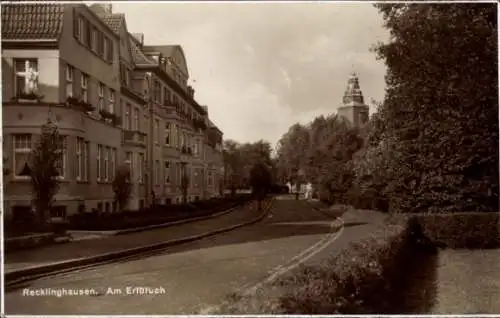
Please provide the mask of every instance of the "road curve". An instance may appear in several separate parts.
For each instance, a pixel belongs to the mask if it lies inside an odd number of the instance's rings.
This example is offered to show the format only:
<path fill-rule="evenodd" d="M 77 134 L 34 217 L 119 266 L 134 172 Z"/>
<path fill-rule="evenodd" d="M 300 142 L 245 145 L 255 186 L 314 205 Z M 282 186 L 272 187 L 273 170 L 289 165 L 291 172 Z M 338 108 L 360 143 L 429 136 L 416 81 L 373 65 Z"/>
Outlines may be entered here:
<path fill-rule="evenodd" d="M 121 315 L 128 314 L 191 314 L 207 312 L 223 302 L 229 293 L 246 291 L 266 280 L 283 274 L 311 256 L 320 257 L 317 252 L 326 247 L 338 237 L 339 233 L 333 227 L 335 216 L 327 215 L 312 209 L 304 202 L 292 200 L 276 200 L 273 211 L 265 220 L 259 223 L 223 234 L 175 247 L 156 255 L 147 258 L 97 267 L 46 278 L 35 281 L 23 289 L 15 290 L 5 294 L 5 309 L 7 314 L 52 314 L 56 315 L 83 314 Z M 89 294 L 83 295 L 65 295 L 31 296 L 27 294 L 41 291 L 55 293 L 59 291 Z M 134 287 L 149 287 L 154 289 L 134 289 Z"/>

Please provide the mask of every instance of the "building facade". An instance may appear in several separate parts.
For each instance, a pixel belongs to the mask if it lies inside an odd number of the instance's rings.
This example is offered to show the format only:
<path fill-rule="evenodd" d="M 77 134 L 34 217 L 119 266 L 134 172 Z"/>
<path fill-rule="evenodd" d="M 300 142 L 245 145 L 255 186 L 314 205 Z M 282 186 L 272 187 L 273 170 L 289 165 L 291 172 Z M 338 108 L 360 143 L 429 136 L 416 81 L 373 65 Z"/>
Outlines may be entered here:
<path fill-rule="evenodd" d="M 41 131 L 41 127 L 49 119 L 56 123 L 65 141 L 59 178 L 61 182 L 52 216 L 64 217 L 74 213 L 96 209 L 106 214 L 116 211 L 112 183 L 117 168 L 122 165 L 130 167 L 133 189 L 128 209 L 136 209 L 154 203 L 182 202 L 184 195 L 188 201 L 216 196 L 220 192 L 212 180 L 220 177 L 222 163 L 221 148 L 223 133 L 209 121 L 207 108 L 199 105 L 194 98 L 194 89 L 187 84 L 189 76 L 185 56 L 180 46 L 144 46 L 144 36 L 129 34 L 124 15 L 113 13 L 110 5 L 56 4 L 2 5 L 2 70 L 3 142 L 4 164 L 9 171 L 4 177 L 4 212 L 14 218 L 17 211 L 31 209 L 32 194 L 29 175 L 30 153 Z M 36 90 L 29 89 L 30 77 L 36 77 Z M 181 181 L 187 179 L 187 193 L 182 192 Z"/>

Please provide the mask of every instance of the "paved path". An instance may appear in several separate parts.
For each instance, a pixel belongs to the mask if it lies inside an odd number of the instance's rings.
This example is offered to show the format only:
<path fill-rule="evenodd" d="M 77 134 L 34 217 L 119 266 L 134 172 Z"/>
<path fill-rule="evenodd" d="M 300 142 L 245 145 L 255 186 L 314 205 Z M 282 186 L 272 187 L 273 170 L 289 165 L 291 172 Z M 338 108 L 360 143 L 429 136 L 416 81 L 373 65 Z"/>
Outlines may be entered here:
<path fill-rule="evenodd" d="M 178 238 L 201 234 L 205 232 L 231 226 L 252 220 L 262 213 L 257 211 L 255 203 L 251 205 L 247 205 L 232 212 L 212 219 L 202 220 L 194 222 L 170 226 L 166 228 L 156 229 L 135 233 L 102 237 L 90 240 L 81 240 L 54 245 L 46 246 L 41 248 L 10 253 L 5 255 L 5 265 L 4 270 L 7 272 L 37 265 L 48 264 L 60 261 L 85 257 L 147 245 L 158 243 Z"/>
<path fill-rule="evenodd" d="M 272 214 L 262 222 L 213 237 L 182 245 L 173 247 L 159 255 L 129 262 L 117 263 L 41 279 L 25 287 L 31 290 L 60 291 L 64 289 L 78 291 L 89 290 L 90 295 L 72 296 L 22 296 L 25 290 L 19 289 L 5 294 L 6 312 L 12 314 L 117 314 L 193 314 L 218 305 L 224 301 L 229 293 L 250 288 L 277 274 L 283 275 L 292 269 L 290 265 L 298 265 L 301 261 L 312 262 L 328 256 L 337 248 L 335 241 L 338 237 L 331 226 L 336 218 L 334 213 L 327 215 L 313 209 L 303 201 L 287 200 L 277 200 Z M 155 287 L 159 293 L 155 295 L 127 293 L 127 287 Z"/>

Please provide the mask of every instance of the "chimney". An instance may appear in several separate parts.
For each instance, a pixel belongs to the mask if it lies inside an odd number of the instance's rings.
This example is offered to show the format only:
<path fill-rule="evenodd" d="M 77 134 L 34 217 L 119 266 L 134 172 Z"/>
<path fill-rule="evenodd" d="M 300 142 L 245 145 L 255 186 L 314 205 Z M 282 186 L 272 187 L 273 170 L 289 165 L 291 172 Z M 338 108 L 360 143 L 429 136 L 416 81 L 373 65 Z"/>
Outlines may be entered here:
<path fill-rule="evenodd" d="M 144 45 L 144 34 L 142 33 L 131 33 L 134 38 L 139 42 L 141 47 Z"/>
<path fill-rule="evenodd" d="M 188 86 L 187 89 L 188 93 L 191 98 L 194 98 L 194 88 L 192 86 Z"/>
<path fill-rule="evenodd" d="M 103 4 L 92 4 L 90 7 L 90 9 L 100 17 L 113 14 L 112 13 L 112 4 L 110 3 L 107 3 Z"/>

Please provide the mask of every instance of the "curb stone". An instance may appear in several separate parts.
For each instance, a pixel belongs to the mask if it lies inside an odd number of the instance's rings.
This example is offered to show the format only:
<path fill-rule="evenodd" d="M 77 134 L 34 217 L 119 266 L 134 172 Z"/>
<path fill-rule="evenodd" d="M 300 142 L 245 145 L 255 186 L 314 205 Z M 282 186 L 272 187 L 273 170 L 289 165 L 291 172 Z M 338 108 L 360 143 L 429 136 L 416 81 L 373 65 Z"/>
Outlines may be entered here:
<path fill-rule="evenodd" d="M 272 197 L 264 208 L 262 214 L 252 220 L 224 228 L 207 232 L 197 235 L 139 247 L 124 250 L 115 252 L 106 253 L 94 256 L 83 258 L 64 261 L 46 265 L 32 267 L 19 270 L 15 270 L 4 273 L 4 279 L 5 289 L 9 288 L 13 289 L 14 286 L 43 277 L 52 275 L 105 264 L 117 261 L 122 261 L 132 257 L 147 256 L 147 253 L 156 252 L 169 247 L 194 241 L 231 231 L 244 226 L 252 225 L 264 219 L 269 212 L 274 202 Z"/>

